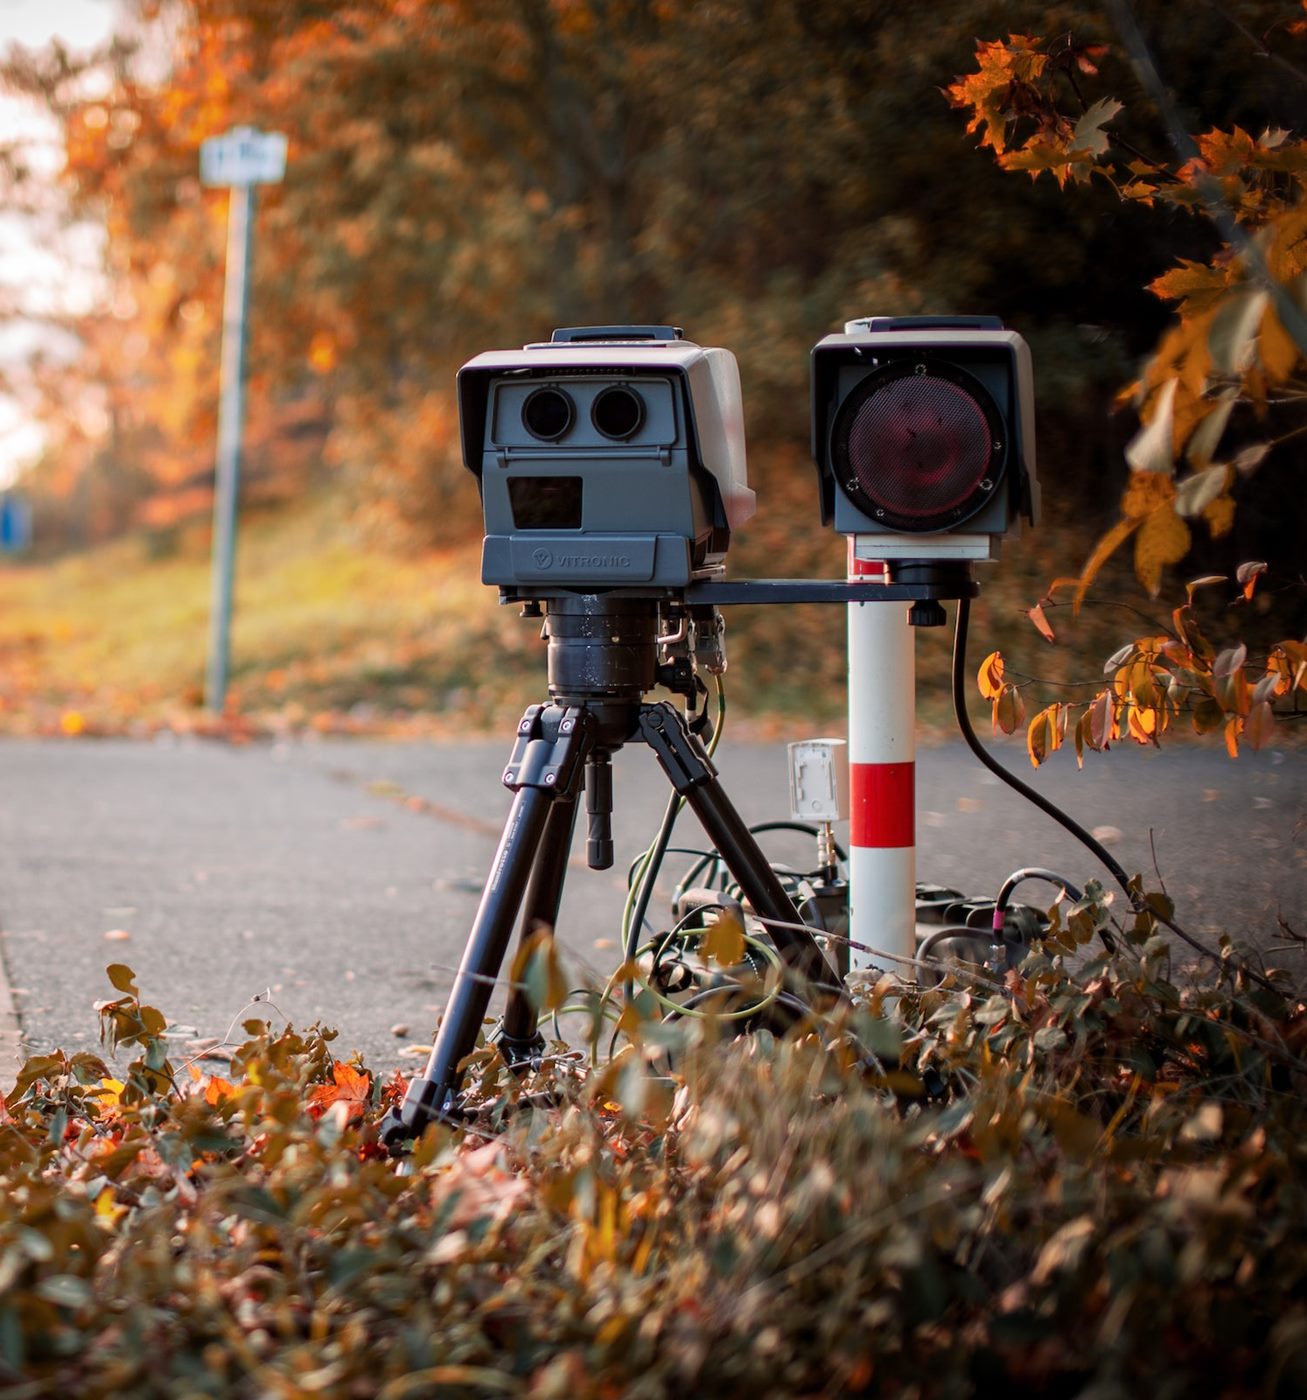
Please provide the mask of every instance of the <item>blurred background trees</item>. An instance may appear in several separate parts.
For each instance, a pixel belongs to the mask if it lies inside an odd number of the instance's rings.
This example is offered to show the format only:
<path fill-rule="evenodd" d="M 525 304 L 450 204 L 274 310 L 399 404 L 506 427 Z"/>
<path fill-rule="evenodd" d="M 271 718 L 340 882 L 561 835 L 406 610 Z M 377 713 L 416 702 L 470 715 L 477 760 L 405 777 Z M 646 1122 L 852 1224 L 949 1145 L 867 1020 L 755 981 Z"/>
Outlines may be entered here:
<path fill-rule="evenodd" d="M 809 347 L 851 315 L 952 311 L 998 313 L 1032 342 L 1039 396 L 1040 467 L 1050 531 L 1039 567 L 1069 573 L 1112 515 L 1128 472 L 1122 453 L 1138 422 L 1111 402 L 1166 326 L 1172 310 L 1145 288 L 1183 256 L 1205 261 L 1220 244 L 1215 229 L 1179 210 L 1143 209 L 1106 189 L 1013 178 L 980 153 L 942 89 L 973 66 L 976 41 L 1018 31 L 1112 45 L 1102 4 L 941 0 L 929 7 L 849 0 L 133 0 L 131 34 L 83 61 L 60 51 L 9 54 L 3 79 L 44 102 L 65 133 L 65 217 L 103 226 L 104 290 L 93 313 L 68 320 L 79 352 L 44 368 L 34 393 L 50 446 L 28 482 L 43 498 L 46 533 L 76 541 L 204 514 L 211 482 L 226 194 L 198 183 L 200 142 L 240 122 L 289 134 L 286 183 L 260 191 L 253 304 L 248 479 L 253 495 L 292 497 L 323 478 L 345 483 L 358 518 L 396 544 L 475 536 L 478 504 L 459 457 L 452 373 L 475 351 L 546 337 L 554 324 L 664 320 L 740 356 L 760 517 L 742 543 L 770 571 L 843 568 L 839 543 L 819 535 L 807 448 Z M 1135 9 L 1192 129 L 1288 127 L 1302 107 L 1304 57 L 1287 0 L 1141 0 Z M 1228 538 L 1196 540 L 1193 571 L 1227 569 L 1253 553 L 1279 571 L 1300 567 L 1302 512 L 1284 510 L 1291 445 L 1264 464 Z M 1127 104 L 1114 129 L 1142 151 L 1168 158 L 1167 133 L 1123 57 L 1109 48 L 1097 58 L 1104 88 Z M 24 153 L 11 148 L 2 173 L 11 194 L 24 189 Z M 76 405 L 94 403 L 104 431 L 88 435 Z"/>

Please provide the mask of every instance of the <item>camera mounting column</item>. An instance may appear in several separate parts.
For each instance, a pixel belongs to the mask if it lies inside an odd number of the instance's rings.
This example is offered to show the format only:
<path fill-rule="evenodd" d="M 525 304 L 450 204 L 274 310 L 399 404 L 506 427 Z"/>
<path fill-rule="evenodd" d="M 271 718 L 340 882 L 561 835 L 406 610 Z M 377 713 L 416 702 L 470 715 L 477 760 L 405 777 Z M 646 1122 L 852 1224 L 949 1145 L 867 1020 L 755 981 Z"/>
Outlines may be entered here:
<path fill-rule="evenodd" d="M 822 520 L 850 537 L 850 578 L 891 571 L 894 585 L 923 589 L 911 611 L 884 602 L 849 605 L 851 801 L 852 805 L 851 938 L 902 956 L 913 954 L 915 942 L 913 656 L 911 624 L 934 627 L 945 622 L 939 596 L 970 596 L 972 562 L 997 559 L 1002 539 L 1038 515 L 1031 358 L 1024 340 L 993 316 L 860 317 L 818 343 L 812 354 L 812 451 L 818 471 Z M 948 592 L 928 591 L 926 584 L 947 585 Z"/>
<path fill-rule="evenodd" d="M 851 603 L 848 608 L 850 815 L 850 941 L 911 959 L 915 950 L 915 646 L 907 603 Z M 886 564 L 856 558 L 854 538 L 849 540 L 849 580 L 890 580 Z M 851 968 L 903 971 L 904 964 L 880 962 L 855 946 L 850 951 Z"/>

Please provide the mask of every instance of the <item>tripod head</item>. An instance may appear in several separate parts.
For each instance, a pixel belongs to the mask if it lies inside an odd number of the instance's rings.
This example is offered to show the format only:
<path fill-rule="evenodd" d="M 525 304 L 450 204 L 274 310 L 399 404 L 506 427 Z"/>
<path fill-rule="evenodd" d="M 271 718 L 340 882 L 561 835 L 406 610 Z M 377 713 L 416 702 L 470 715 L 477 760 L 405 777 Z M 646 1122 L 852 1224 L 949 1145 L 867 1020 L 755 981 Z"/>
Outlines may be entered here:
<path fill-rule="evenodd" d="M 545 617 L 542 634 L 547 640 L 548 691 L 555 706 L 587 711 L 594 725 L 594 745 L 587 756 L 585 787 L 589 823 L 588 862 L 592 869 L 609 869 L 613 859 L 611 754 L 637 736 L 645 696 L 659 684 L 685 697 L 692 712 L 707 690 L 699 676 L 699 666 L 719 674 L 725 667 L 722 618 L 714 606 L 686 607 L 683 597 L 673 594 L 666 598 L 596 594 L 563 593 L 538 601 L 524 612 Z M 690 724 L 701 735 L 709 723 L 702 712 Z"/>

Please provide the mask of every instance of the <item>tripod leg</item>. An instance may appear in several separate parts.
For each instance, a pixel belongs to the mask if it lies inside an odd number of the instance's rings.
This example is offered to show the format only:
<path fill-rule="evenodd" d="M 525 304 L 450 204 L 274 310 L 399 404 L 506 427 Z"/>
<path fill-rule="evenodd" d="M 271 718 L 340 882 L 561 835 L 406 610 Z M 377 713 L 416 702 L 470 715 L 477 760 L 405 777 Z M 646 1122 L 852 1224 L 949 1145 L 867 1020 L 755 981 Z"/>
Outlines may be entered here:
<path fill-rule="evenodd" d="M 522 914 L 519 939 L 523 944 L 540 928 L 556 929 L 577 814 L 577 802 L 560 793 L 553 803 L 539 844 Z M 520 986 L 510 987 L 502 1027 L 495 1040 L 509 1065 L 525 1063 L 544 1049 L 544 1040 L 537 1028 L 538 1009 Z"/>
<path fill-rule="evenodd" d="M 763 919 L 775 921 L 769 931 L 784 960 L 811 983 L 843 996 L 843 987 L 812 935 L 801 928 L 801 917 L 750 830 L 729 799 L 704 748 L 688 730 L 680 713 L 667 703 L 643 706 L 640 724 L 641 737 L 651 746 L 677 792 L 685 798 L 755 912 Z"/>
<path fill-rule="evenodd" d="M 446 1114 L 460 1084 L 459 1064 L 472 1050 L 505 956 L 513 928 L 556 797 L 574 810 L 587 752 L 593 741 L 593 720 L 586 711 L 551 706 L 530 706 L 519 726 L 517 740 L 502 781 L 516 792 L 424 1075 L 411 1081 L 402 1105 L 383 1121 L 381 1139 L 394 1148 Z"/>

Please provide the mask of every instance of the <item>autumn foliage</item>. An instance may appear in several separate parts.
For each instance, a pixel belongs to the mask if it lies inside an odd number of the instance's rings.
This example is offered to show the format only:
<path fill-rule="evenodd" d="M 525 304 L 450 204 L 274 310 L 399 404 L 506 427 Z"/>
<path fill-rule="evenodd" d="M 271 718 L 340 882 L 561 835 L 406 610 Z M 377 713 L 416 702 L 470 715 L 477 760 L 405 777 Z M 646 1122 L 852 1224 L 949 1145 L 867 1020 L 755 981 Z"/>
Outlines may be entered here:
<path fill-rule="evenodd" d="M 405 1088 L 334 1055 L 333 1033 L 249 1023 L 227 1066 L 172 1061 L 162 1014 L 143 1003 L 129 968 L 109 968 L 114 995 L 100 1006 L 107 1055 L 50 1053 L 27 1062 L 0 1113 L 0 1379 L 17 1393 L 98 1396 L 412 1395 L 973 1394 L 1005 1389 L 1079 1394 L 1092 1385 L 1244 1394 L 1251 1374 L 1274 1395 L 1297 1393 L 1306 1372 L 1303 1006 L 1280 973 L 1269 990 L 1249 989 L 1234 969 L 1179 987 L 1145 910 L 1109 956 L 1098 945 L 1112 913 L 1090 893 L 1081 903 L 1055 906 L 1046 938 L 1002 985 L 960 969 L 928 991 L 887 977 L 844 1016 L 778 1041 L 765 1033 L 723 1042 L 708 1024 L 624 1018 L 622 1049 L 592 1070 L 560 1043 L 540 1071 L 516 1080 L 487 1048 L 470 1069 L 478 1114 L 465 1129 L 434 1128 L 399 1162 L 378 1147 L 376 1121 Z M 667 1079 L 645 1053 L 655 1044 L 677 1062 Z"/>
<path fill-rule="evenodd" d="M 1138 581 L 1156 598 L 1165 570 L 1188 557 L 1198 521 L 1215 541 L 1228 533 L 1235 519 L 1235 488 L 1279 445 L 1301 436 L 1307 391 L 1307 141 L 1278 126 L 1254 136 L 1236 126 L 1193 137 L 1171 130 L 1182 156 L 1167 161 L 1146 154 L 1112 127 L 1124 105 L 1110 95 L 1088 100 L 1109 45 L 1013 34 L 1007 40 L 978 43 L 975 72 L 958 78 L 946 93 L 1004 170 L 1051 176 L 1061 188 L 1099 179 L 1121 202 L 1206 216 L 1221 230 L 1222 244 L 1206 263 L 1187 258 L 1151 282 L 1148 290 L 1174 307 L 1175 318 L 1135 381 L 1120 396 L 1139 411 L 1142 425 L 1124 451 L 1130 470 L 1117 521 L 1090 552 L 1077 577 L 1057 579 L 1030 617 L 1049 642 L 1055 638 L 1044 609 L 1065 589 L 1078 610 L 1107 560 L 1130 539 Z M 1185 713 L 1198 733 L 1221 730 L 1232 757 L 1243 740 L 1260 749 L 1274 733 L 1276 700 L 1298 713 L 1307 683 L 1307 647 L 1294 638 L 1274 643 L 1251 669 L 1246 644 L 1214 650 L 1197 623 L 1194 592 L 1230 584 L 1235 606 L 1251 602 L 1266 564 L 1249 560 L 1234 577 L 1206 576 L 1191 581 L 1166 633 L 1139 638 L 1119 650 L 1104 666 L 1111 683 L 1085 705 L 1051 704 L 1029 722 L 1026 747 L 1035 766 L 1061 745 L 1073 725 L 1077 759 L 1125 735 L 1152 744 Z M 993 706 L 995 728 L 1011 733 L 1025 721 L 1024 707 L 996 652 L 980 667 L 980 692 Z M 1307 19 L 1283 24 L 1288 36 L 1307 35 Z M 1135 66 L 1151 65 L 1151 56 L 1136 37 Z"/>

